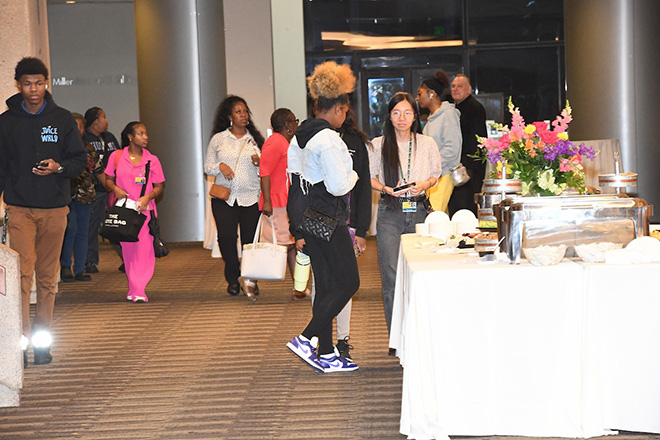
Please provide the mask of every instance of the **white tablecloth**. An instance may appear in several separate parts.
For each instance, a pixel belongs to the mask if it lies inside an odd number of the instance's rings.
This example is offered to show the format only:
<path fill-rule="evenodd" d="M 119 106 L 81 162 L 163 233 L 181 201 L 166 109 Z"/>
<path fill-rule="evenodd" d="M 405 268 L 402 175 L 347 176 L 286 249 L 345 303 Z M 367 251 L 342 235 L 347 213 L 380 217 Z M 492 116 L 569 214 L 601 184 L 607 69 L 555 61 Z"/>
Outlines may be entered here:
<path fill-rule="evenodd" d="M 649 291 L 627 294 L 611 287 L 610 279 L 622 280 L 632 267 L 581 264 L 567 260 L 556 266 L 535 267 L 526 262 L 516 266 L 503 263 L 488 265 L 477 263 L 478 258 L 467 253 L 436 253 L 416 248 L 417 235 L 403 235 L 399 260 L 390 343 L 396 349 L 404 368 L 400 432 L 416 439 L 446 439 L 450 435 L 500 435 L 590 437 L 611 433 L 609 429 L 660 432 L 660 343 L 660 322 L 651 316 L 660 316 L 660 293 Z M 639 266 L 646 277 L 660 266 Z M 646 363 L 642 368 L 637 365 L 640 360 Z"/>

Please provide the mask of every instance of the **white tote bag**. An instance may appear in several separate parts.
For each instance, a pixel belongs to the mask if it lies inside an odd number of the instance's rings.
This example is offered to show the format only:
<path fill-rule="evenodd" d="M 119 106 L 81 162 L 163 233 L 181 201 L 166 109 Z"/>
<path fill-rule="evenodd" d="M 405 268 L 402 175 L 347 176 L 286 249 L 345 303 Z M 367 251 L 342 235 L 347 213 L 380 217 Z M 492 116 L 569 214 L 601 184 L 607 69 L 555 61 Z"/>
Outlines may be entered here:
<path fill-rule="evenodd" d="M 253 243 L 247 244 L 243 246 L 241 266 L 241 276 L 248 279 L 254 280 L 283 281 L 285 277 L 286 266 L 287 262 L 287 247 L 278 245 L 272 216 L 268 217 L 271 223 L 272 232 L 272 243 L 260 242 L 258 241 L 261 234 L 261 226 L 264 215 L 262 214 L 259 219 L 255 233 Z"/>

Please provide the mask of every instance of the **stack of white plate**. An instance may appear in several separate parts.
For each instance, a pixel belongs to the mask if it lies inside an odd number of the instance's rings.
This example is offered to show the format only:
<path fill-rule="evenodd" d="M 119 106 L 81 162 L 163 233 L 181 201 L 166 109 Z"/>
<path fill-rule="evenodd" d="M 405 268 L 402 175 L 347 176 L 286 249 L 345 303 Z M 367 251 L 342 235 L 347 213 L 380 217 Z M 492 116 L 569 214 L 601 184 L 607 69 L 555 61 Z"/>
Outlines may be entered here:
<path fill-rule="evenodd" d="M 427 225 L 429 234 L 433 237 L 446 240 L 454 234 L 454 227 L 447 214 L 441 211 L 434 211 L 427 216 L 424 223 Z"/>
<path fill-rule="evenodd" d="M 452 217 L 451 221 L 454 226 L 454 233 L 456 236 L 460 236 L 466 233 L 473 233 L 477 232 L 478 222 L 477 218 L 471 210 L 463 209 L 456 212 Z"/>

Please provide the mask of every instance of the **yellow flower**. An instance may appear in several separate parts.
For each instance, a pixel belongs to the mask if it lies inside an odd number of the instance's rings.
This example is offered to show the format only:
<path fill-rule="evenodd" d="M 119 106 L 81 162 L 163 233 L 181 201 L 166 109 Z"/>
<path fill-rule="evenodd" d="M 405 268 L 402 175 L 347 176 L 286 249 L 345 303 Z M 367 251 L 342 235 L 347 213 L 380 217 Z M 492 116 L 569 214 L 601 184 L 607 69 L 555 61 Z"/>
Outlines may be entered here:
<path fill-rule="evenodd" d="M 530 124 L 525 127 L 524 132 L 529 135 L 533 134 L 536 130 L 536 128 L 534 125 Z"/>
<path fill-rule="evenodd" d="M 566 132 L 562 132 L 562 133 L 557 134 L 557 136 L 560 140 L 564 140 L 564 141 L 568 139 L 568 134 Z"/>
<path fill-rule="evenodd" d="M 501 161 L 498 161 L 496 166 L 496 170 L 498 178 L 501 178 L 502 170 L 503 165 Z M 507 176 L 511 176 L 511 174 L 513 171 L 512 165 L 508 164 L 507 164 L 506 168 L 506 172 Z"/>

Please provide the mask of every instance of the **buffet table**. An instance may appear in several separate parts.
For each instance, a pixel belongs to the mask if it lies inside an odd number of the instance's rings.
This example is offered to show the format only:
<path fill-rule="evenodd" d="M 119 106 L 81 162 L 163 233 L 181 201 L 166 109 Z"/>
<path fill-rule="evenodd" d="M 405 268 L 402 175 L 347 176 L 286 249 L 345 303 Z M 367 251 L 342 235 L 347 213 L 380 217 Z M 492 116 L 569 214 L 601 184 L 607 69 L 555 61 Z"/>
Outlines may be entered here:
<path fill-rule="evenodd" d="M 579 263 L 568 259 L 555 266 L 535 267 L 524 261 L 519 266 L 506 263 L 481 264 L 472 250 L 455 250 L 437 253 L 432 249 L 420 249 L 418 235 L 403 235 L 398 266 L 390 344 L 396 351 L 404 368 L 400 431 L 413 439 L 447 439 L 449 435 L 499 435 L 589 437 L 615 433 L 614 429 L 660 433 L 660 292 L 641 287 L 635 280 L 652 280 L 660 265 L 617 266 Z"/>

